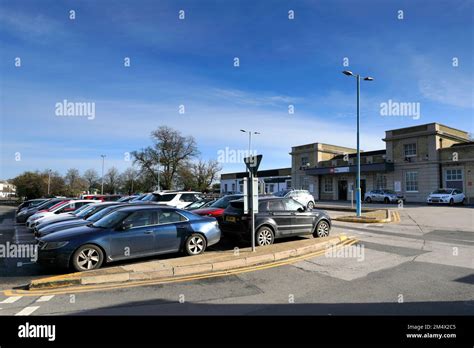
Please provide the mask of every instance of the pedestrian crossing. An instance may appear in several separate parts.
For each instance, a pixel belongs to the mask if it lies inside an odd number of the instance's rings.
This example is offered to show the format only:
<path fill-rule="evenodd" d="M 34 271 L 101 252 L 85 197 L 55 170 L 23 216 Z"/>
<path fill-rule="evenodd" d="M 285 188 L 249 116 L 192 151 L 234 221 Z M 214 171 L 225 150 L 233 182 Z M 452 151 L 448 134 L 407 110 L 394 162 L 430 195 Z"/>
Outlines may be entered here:
<path fill-rule="evenodd" d="M 7 316 L 25 316 L 36 315 L 42 306 L 43 306 L 50 302 L 56 295 L 45 295 L 43 296 L 18 296 L 0 297 L 0 315 Z"/>

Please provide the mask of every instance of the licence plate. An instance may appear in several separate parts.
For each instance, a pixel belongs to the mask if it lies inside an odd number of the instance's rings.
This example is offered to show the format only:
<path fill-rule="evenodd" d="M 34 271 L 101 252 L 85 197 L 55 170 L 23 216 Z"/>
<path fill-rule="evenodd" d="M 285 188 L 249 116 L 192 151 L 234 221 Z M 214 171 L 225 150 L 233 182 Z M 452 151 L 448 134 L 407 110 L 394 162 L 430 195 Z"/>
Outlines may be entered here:
<path fill-rule="evenodd" d="M 236 222 L 236 218 L 232 216 L 226 216 L 226 221 L 229 222 Z"/>

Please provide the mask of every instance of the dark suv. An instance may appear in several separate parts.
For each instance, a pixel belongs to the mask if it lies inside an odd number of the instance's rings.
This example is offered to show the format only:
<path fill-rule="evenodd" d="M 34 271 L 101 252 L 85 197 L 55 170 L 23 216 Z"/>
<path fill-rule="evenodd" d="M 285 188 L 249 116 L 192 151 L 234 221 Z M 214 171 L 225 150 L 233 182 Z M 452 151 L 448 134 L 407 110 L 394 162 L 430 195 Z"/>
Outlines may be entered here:
<path fill-rule="evenodd" d="M 299 235 L 312 234 L 316 237 L 325 237 L 329 235 L 331 224 L 331 219 L 324 211 L 318 210 L 310 210 L 300 203 L 291 198 L 264 197 L 259 199 L 259 211 L 256 215 L 255 222 L 255 231 L 256 245 L 260 246 L 272 244 L 275 239 Z M 221 227 L 223 234 L 235 239 L 243 239 L 250 240 L 251 230 L 250 215 L 244 213 L 244 204 L 243 200 L 237 200 L 231 202 L 224 212 Z"/>

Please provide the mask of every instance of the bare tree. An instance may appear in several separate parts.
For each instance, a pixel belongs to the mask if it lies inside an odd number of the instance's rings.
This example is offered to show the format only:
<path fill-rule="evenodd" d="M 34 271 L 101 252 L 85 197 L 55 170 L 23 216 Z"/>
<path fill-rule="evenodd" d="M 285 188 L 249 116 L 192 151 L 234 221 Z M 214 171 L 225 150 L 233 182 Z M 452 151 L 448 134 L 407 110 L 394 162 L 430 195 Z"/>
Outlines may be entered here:
<path fill-rule="evenodd" d="M 87 169 L 84 173 L 83 175 L 83 179 L 88 183 L 88 190 L 90 191 L 93 186 L 98 182 L 99 178 L 99 176 L 96 170 L 94 169 Z"/>
<path fill-rule="evenodd" d="M 180 132 L 166 126 L 162 126 L 151 133 L 153 145 L 142 150 L 133 152 L 134 162 L 139 165 L 141 170 L 149 173 L 158 181 L 158 175 L 157 170 L 158 164 L 161 168 L 160 175 L 160 186 L 164 189 L 171 189 L 176 179 L 177 173 L 181 165 L 182 165 L 199 154 L 195 139 L 191 136 L 186 137 L 182 136 Z"/>
<path fill-rule="evenodd" d="M 109 168 L 104 177 L 104 179 L 106 186 L 107 192 L 114 194 L 115 194 L 117 189 L 119 185 L 119 172 L 117 168 L 116 167 L 112 167 L 110 168 Z"/>

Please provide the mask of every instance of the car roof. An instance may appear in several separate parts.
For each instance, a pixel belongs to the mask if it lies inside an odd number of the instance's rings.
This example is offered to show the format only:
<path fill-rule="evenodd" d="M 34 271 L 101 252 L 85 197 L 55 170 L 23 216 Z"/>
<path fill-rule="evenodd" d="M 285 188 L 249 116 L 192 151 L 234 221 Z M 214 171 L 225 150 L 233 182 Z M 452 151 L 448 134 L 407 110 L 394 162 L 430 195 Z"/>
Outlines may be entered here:
<path fill-rule="evenodd" d="M 152 204 L 148 205 L 146 204 L 142 204 L 144 205 L 125 205 L 116 210 L 123 211 L 129 211 L 144 210 L 157 209 L 178 210 L 177 208 L 165 205 Z"/>
<path fill-rule="evenodd" d="M 152 193 L 155 194 L 163 195 L 168 194 L 197 194 L 201 192 L 196 191 L 156 191 Z"/>

